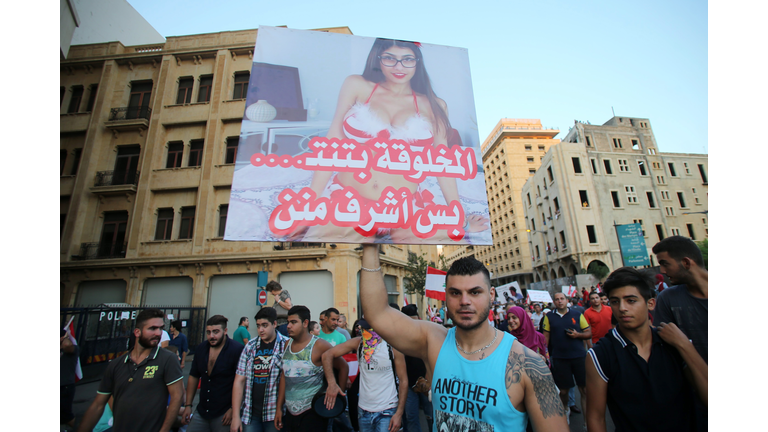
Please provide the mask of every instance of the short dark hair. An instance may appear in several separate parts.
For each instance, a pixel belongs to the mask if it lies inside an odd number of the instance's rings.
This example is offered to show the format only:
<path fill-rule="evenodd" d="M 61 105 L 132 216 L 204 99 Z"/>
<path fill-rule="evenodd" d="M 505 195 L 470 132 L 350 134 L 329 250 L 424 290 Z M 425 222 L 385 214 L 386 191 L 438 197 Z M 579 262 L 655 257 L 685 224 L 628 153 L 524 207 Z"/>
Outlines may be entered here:
<path fill-rule="evenodd" d="M 181 320 L 175 320 L 170 323 L 171 327 L 172 327 L 177 331 L 181 332 L 182 326 L 182 324 Z"/>
<path fill-rule="evenodd" d="M 282 287 L 277 281 L 273 280 L 269 282 L 268 282 L 265 288 L 267 291 L 271 292 L 275 290 L 282 290 Z"/>
<path fill-rule="evenodd" d="M 319 325 L 317 321 L 310 321 L 308 325 L 308 330 L 311 332 L 315 325 Z"/>
<path fill-rule="evenodd" d="M 447 281 L 449 276 L 472 276 L 476 274 L 481 273 L 485 276 L 486 282 L 489 288 L 491 287 L 490 274 L 487 268 L 479 261 L 473 257 L 465 257 L 454 261 L 447 272 L 445 281 L 447 287 Z"/>
<path fill-rule="evenodd" d="M 667 252 L 669 256 L 677 261 L 679 261 L 686 257 L 690 259 L 700 267 L 704 267 L 703 257 L 699 248 L 694 241 L 686 237 L 680 236 L 671 236 L 662 240 L 653 246 L 652 251 L 654 254 L 658 254 L 662 252 Z"/>
<path fill-rule="evenodd" d="M 135 323 L 135 328 L 142 329 L 147 320 L 158 318 L 164 319 L 165 317 L 164 312 L 158 309 L 143 309 L 137 316 Z"/>
<path fill-rule="evenodd" d="M 600 296 L 599 293 L 595 292 L 597 291 L 592 291 L 591 293 L 590 291 L 589 297 L 591 297 L 593 295 L 598 295 L 598 297 Z"/>
<path fill-rule="evenodd" d="M 616 270 L 610 274 L 603 285 L 603 291 L 610 296 L 610 291 L 627 286 L 634 286 L 646 301 L 652 298 L 653 284 L 650 277 L 634 268 L 630 267 L 623 267 Z"/>
<path fill-rule="evenodd" d="M 306 306 L 300 305 L 296 305 L 289 310 L 287 314 L 288 316 L 293 315 L 297 315 L 302 322 L 311 320 L 311 315 L 310 311 Z"/>
<path fill-rule="evenodd" d="M 238 325 L 242 325 L 243 322 L 247 320 L 248 320 L 248 318 L 244 316 L 242 317 L 241 317 L 239 322 Z"/>
<path fill-rule="evenodd" d="M 600 297 L 605 297 L 607 298 L 608 296 L 606 292 L 604 291 L 603 291 L 599 293 Z"/>
<path fill-rule="evenodd" d="M 327 317 L 330 316 L 331 313 L 336 313 L 334 314 L 340 315 L 340 311 L 335 308 L 332 307 L 325 310 L 325 314 Z"/>
<path fill-rule="evenodd" d="M 226 329 L 227 325 L 228 319 L 222 315 L 214 315 L 207 320 L 206 325 L 207 326 L 219 325 L 223 328 L 221 329 Z"/>
<path fill-rule="evenodd" d="M 417 317 L 419 316 L 418 311 L 418 306 L 414 304 L 410 304 L 403 307 L 402 306 L 401 312 L 410 317 L 416 316 Z"/>
<path fill-rule="evenodd" d="M 398 304 L 396 303 L 389 303 L 389 305 L 390 307 L 395 309 L 399 311 L 400 311 L 400 308 Z"/>
<path fill-rule="evenodd" d="M 260 319 L 266 319 L 272 324 L 276 323 L 277 314 L 276 310 L 272 307 L 264 307 L 258 311 L 254 318 L 255 321 L 258 321 Z"/>

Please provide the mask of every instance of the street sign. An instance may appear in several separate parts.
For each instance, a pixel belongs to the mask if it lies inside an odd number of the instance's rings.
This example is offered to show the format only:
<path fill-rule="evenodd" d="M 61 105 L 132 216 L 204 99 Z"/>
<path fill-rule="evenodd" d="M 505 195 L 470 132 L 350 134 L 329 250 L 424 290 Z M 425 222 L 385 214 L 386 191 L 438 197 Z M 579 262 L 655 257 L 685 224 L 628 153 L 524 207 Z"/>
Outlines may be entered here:
<path fill-rule="evenodd" d="M 267 294 L 265 290 L 259 288 L 257 297 L 258 301 L 258 305 L 261 306 L 265 306 L 267 302 Z"/>
<path fill-rule="evenodd" d="M 620 249 L 624 266 L 641 266 L 650 265 L 650 261 L 648 256 L 646 243 L 643 234 L 642 226 L 638 223 L 633 224 L 615 225 L 616 230 L 619 241 Z"/>

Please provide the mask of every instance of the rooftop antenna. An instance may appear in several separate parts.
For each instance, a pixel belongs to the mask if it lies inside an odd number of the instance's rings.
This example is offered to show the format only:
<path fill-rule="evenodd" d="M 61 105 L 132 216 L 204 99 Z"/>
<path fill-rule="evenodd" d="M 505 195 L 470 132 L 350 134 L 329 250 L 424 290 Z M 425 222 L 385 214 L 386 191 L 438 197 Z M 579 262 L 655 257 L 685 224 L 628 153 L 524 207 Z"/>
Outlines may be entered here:
<path fill-rule="evenodd" d="M 613 117 L 615 117 L 615 112 L 613 107 L 612 105 L 612 109 Z"/>

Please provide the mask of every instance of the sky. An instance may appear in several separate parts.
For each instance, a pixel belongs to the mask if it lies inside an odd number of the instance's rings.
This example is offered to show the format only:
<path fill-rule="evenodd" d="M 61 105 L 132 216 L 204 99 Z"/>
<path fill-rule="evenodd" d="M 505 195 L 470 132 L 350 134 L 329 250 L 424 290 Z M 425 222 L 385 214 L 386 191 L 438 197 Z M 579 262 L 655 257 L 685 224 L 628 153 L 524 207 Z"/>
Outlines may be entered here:
<path fill-rule="evenodd" d="M 258 28 L 262 25 L 306 29 L 348 26 L 354 35 L 401 39 L 468 49 L 478 123 L 479 140 L 483 142 L 501 118 L 540 119 L 543 126 L 560 130 L 559 138 L 563 138 L 576 120 L 602 125 L 614 115 L 649 119 L 661 152 L 708 154 L 708 44 L 708 14 L 706 2 L 688 0 L 631 2 L 601 1 L 412 1 L 401 7 L 341 0 L 313 1 L 239 1 L 214 2 L 198 0 L 127 0 L 163 37 Z"/>

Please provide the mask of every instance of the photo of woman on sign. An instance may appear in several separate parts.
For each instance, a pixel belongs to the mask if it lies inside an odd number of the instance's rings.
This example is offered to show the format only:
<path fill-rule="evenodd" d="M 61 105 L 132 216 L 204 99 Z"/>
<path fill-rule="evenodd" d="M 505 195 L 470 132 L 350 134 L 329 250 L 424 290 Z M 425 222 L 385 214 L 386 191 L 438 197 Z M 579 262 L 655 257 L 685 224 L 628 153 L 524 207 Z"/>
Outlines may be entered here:
<path fill-rule="evenodd" d="M 419 43 L 377 38 L 368 56 L 362 75 L 348 75 L 341 88 L 335 112 L 326 138 L 355 141 L 361 144 L 368 143 L 374 157 L 381 155 L 373 143 L 403 141 L 409 145 L 412 152 L 420 152 L 427 146 L 461 146 L 461 139 L 457 131 L 451 128 L 446 103 L 435 95 L 429 79 Z M 433 195 L 423 185 L 423 180 L 416 182 L 403 175 L 371 170 L 370 177 L 363 182 L 351 172 L 315 171 L 310 187 L 319 196 L 333 197 L 348 188 L 356 190 L 358 199 L 371 203 L 379 201 L 385 188 L 408 189 L 413 200 L 411 204 L 414 210 L 433 204 Z M 386 237 L 393 243 L 420 243 L 410 228 L 378 228 L 373 237 L 366 237 L 348 227 L 327 224 L 296 229 L 289 237 L 296 241 L 317 241 L 334 236 L 342 236 L 351 242 L 364 242 Z M 437 176 L 437 182 L 446 204 L 460 202 L 456 178 Z M 488 217 L 472 214 L 465 214 L 463 229 L 467 232 L 478 232 L 490 229 Z M 447 233 L 440 231 L 430 238 L 450 242 Z"/>

